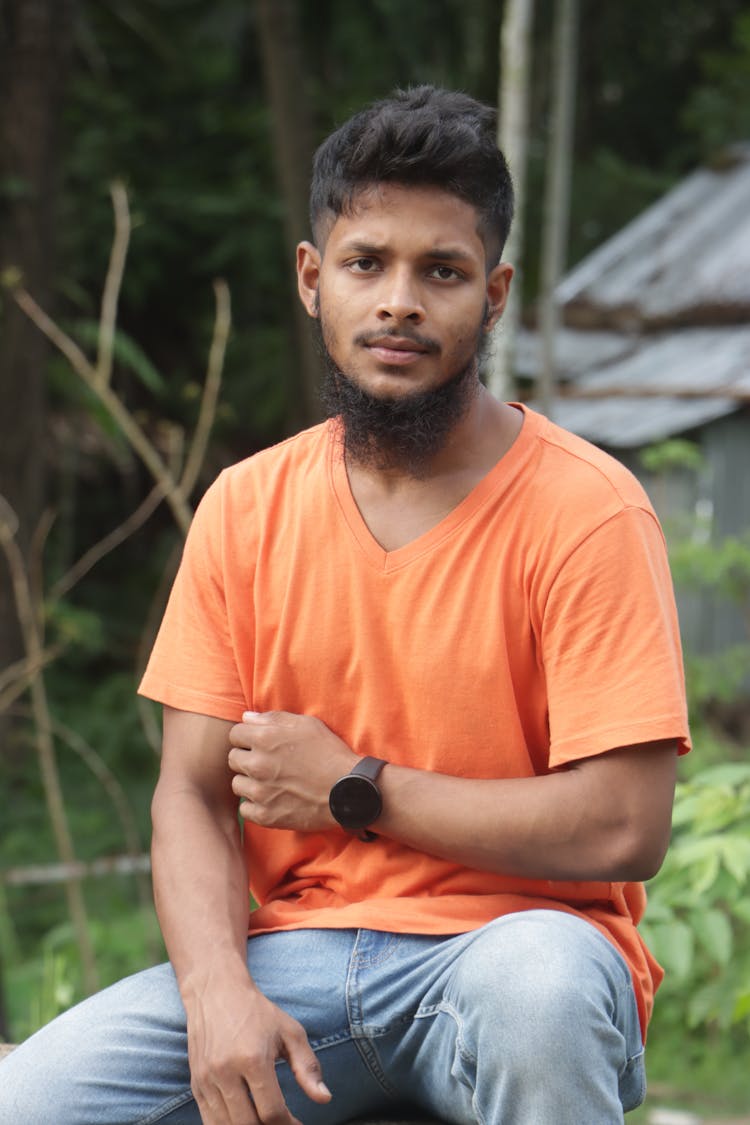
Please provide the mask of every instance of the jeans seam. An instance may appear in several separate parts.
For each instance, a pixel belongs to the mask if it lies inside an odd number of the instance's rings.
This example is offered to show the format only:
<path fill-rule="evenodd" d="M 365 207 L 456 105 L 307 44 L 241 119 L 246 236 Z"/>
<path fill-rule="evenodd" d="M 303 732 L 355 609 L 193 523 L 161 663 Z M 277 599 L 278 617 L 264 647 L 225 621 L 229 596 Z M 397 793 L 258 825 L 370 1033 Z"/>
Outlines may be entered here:
<path fill-rule="evenodd" d="M 474 1054 L 467 1048 L 464 1036 L 464 1025 L 459 1011 L 447 1001 L 444 1000 L 436 1004 L 421 1008 L 415 1013 L 415 1018 L 433 1018 L 441 1014 L 446 1014 L 453 1020 L 456 1026 L 456 1050 L 461 1061 L 476 1070 L 477 1060 Z M 471 1089 L 471 1105 L 476 1121 L 476 1125 L 485 1125 L 485 1120 L 477 1103 L 477 1093 L 476 1084 Z"/>
<path fill-rule="evenodd" d="M 195 1099 L 191 1088 L 182 1094 L 174 1096 L 155 1110 L 145 1117 L 139 1119 L 134 1125 L 153 1125 L 163 1119 L 165 1115 Z"/>
<path fill-rule="evenodd" d="M 390 956 L 397 943 L 396 935 L 390 935 L 390 939 L 382 955 L 376 958 L 360 955 L 358 949 L 363 930 L 358 930 L 350 958 L 345 985 L 345 1001 L 350 1033 L 355 1046 L 364 1064 L 375 1080 L 389 1096 L 394 1097 L 397 1092 L 387 1081 L 376 1050 L 371 1040 L 372 1034 L 380 1029 L 369 1029 L 365 1032 L 362 1002 L 358 979 L 358 970 L 362 967 L 378 964 Z M 384 1034 L 387 1029 L 382 1029 Z"/>

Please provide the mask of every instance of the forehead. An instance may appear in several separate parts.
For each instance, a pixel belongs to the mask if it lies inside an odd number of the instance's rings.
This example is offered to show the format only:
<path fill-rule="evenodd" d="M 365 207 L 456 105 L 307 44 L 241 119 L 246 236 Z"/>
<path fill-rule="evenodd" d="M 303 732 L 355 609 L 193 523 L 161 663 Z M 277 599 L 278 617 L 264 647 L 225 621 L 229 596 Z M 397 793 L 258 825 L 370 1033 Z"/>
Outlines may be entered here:
<path fill-rule="evenodd" d="M 349 209 L 334 219 L 325 232 L 326 249 L 347 244 L 368 244 L 416 250 L 420 246 L 432 248 L 449 247 L 458 248 L 468 255 L 484 258 L 484 243 L 479 229 L 480 217 L 476 208 L 453 194 L 434 187 L 415 187 L 384 183 L 361 189 L 355 196 Z"/>

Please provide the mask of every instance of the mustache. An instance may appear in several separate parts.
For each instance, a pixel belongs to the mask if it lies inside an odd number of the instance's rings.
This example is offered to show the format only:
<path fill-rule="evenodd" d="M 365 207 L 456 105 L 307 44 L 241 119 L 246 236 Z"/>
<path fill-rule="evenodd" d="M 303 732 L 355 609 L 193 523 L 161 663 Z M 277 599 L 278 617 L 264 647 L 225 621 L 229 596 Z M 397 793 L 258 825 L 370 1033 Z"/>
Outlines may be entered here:
<path fill-rule="evenodd" d="M 399 329 L 394 328 L 387 330 L 376 330 L 360 333 L 354 339 L 354 343 L 359 346 L 368 346 L 375 342 L 390 338 L 397 338 L 401 340 L 407 340 L 431 354 L 438 354 L 441 349 L 439 342 L 433 339 L 403 328 Z"/>

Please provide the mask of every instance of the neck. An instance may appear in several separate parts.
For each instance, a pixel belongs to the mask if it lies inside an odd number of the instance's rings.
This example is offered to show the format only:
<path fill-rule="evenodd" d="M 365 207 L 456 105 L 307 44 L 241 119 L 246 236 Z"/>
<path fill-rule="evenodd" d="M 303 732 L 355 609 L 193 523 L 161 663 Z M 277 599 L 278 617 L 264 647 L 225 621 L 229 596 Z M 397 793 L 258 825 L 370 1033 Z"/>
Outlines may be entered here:
<path fill-rule="evenodd" d="M 345 447 L 345 462 L 350 479 L 357 479 L 385 492 L 395 492 L 420 483 L 426 487 L 432 482 L 444 482 L 453 478 L 469 481 L 471 487 L 488 472 L 510 446 L 520 430 L 522 419 L 520 412 L 500 402 L 478 382 L 477 388 L 465 411 L 446 435 L 442 445 L 421 464 L 418 471 L 408 464 L 379 462 L 374 458 L 357 456 Z"/>

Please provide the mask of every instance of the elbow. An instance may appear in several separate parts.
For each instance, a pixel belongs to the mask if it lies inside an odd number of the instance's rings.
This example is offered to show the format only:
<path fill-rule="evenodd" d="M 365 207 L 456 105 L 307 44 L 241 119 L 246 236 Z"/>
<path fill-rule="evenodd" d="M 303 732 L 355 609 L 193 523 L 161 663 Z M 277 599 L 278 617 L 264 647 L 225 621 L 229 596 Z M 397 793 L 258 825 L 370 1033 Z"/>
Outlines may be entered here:
<path fill-rule="evenodd" d="M 668 824 L 666 828 L 656 832 L 652 829 L 646 833 L 641 826 L 632 826 L 621 833 L 612 860 L 611 880 L 618 882 L 644 882 L 653 878 L 661 868 L 669 845 L 671 828 Z"/>

